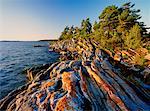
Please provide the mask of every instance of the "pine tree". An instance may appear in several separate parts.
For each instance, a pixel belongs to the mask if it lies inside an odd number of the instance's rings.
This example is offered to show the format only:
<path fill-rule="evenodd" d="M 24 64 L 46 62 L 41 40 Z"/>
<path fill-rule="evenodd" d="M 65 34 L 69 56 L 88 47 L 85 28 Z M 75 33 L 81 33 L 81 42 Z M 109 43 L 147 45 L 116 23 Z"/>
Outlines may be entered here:
<path fill-rule="evenodd" d="M 63 40 L 67 38 L 67 34 L 69 30 L 69 28 L 70 27 L 66 26 L 61 34 L 60 38 L 59 39 L 59 40 Z"/>
<path fill-rule="evenodd" d="M 124 41 L 125 47 L 135 49 L 141 46 L 141 37 L 140 26 L 137 24 L 136 24 L 128 31 L 130 32 L 126 33 L 126 35 L 124 39 Z"/>
<path fill-rule="evenodd" d="M 102 13 L 99 17 L 100 21 L 99 23 L 101 31 L 102 30 L 103 30 L 105 35 L 103 36 L 106 36 L 108 38 L 112 37 L 110 33 L 114 33 L 113 32 L 116 28 L 118 24 L 117 25 L 118 21 L 118 7 L 117 7 L 113 5 L 111 6 L 109 6 L 104 9 Z"/>
<path fill-rule="evenodd" d="M 93 25 L 93 29 L 94 31 L 99 30 L 100 26 L 98 22 L 97 24 L 96 20 Z"/>
<path fill-rule="evenodd" d="M 63 32 L 62 32 L 60 37 L 59 40 L 63 40 L 73 38 L 74 34 L 73 36 L 75 30 L 73 26 L 71 27 L 66 26 Z"/>
<path fill-rule="evenodd" d="M 137 21 L 142 17 L 138 14 L 141 11 L 139 10 L 133 9 L 133 8 L 135 4 L 131 4 L 131 2 L 129 2 L 124 4 L 120 7 L 118 7 L 114 5 L 106 7 L 102 12 L 99 17 L 99 21 L 94 23 L 92 28 L 92 25 L 89 18 L 82 20 L 81 25 L 81 27 L 75 27 L 74 29 L 74 26 L 70 27 L 67 26 L 62 33 L 60 37 L 60 40 L 68 39 L 73 38 L 85 38 L 89 37 L 94 39 L 99 43 L 101 47 L 106 48 L 112 49 L 116 47 L 126 48 L 130 48 L 134 49 L 140 46 L 141 42 L 141 40 L 144 34 L 147 34 L 147 29 L 144 24 L 145 23 Z M 92 29 L 93 27 L 93 31 Z"/>
<path fill-rule="evenodd" d="M 88 17 L 86 20 L 82 20 L 81 27 L 81 36 L 83 37 L 87 37 L 92 31 L 92 24 L 90 23 L 90 19 Z"/>

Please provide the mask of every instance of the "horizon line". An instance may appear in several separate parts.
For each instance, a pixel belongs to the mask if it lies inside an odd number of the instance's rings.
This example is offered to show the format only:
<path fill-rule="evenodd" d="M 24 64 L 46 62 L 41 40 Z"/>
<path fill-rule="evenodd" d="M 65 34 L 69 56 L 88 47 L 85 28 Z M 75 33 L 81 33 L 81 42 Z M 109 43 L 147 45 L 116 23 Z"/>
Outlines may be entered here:
<path fill-rule="evenodd" d="M 57 39 L 41 39 L 37 40 L 0 40 L 0 42 L 16 42 L 29 41 L 48 41 L 59 40 Z"/>

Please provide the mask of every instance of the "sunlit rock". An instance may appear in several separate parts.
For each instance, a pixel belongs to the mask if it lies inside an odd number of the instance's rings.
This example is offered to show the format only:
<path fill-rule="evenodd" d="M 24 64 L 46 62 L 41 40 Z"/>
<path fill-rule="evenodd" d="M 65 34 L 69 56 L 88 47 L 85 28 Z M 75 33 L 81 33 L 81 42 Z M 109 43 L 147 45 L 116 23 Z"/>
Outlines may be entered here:
<path fill-rule="evenodd" d="M 148 67 L 140 68 L 133 64 L 129 65 L 125 65 L 125 62 L 121 59 L 124 59 L 124 55 L 131 56 L 138 53 L 130 49 L 130 52 L 124 51 L 118 51 L 115 56 L 110 52 L 106 50 L 99 49 L 95 46 L 96 42 L 93 43 L 91 40 L 83 40 L 78 41 L 74 40 L 69 41 L 69 40 L 57 42 L 50 47 L 57 51 L 61 53 L 64 60 L 61 61 L 48 66 L 30 69 L 27 74 L 30 79 L 29 83 L 25 85 L 10 93 L 10 94 L 0 101 L 0 109 L 3 110 L 11 111 L 15 110 L 20 111 L 79 111 L 148 111 L 150 108 L 149 102 L 150 94 L 149 77 L 150 79 L 150 71 Z M 77 44 L 72 44 L 72 42 L 75 43 Z"/>

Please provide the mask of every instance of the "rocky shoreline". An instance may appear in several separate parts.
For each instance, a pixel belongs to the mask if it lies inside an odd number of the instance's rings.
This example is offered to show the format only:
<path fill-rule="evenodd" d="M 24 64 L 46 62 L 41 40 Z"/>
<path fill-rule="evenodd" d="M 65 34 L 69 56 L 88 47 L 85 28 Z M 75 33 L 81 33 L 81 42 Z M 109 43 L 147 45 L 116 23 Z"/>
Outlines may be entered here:
<path fill-rule="evenodd" d="M 82 111 L 89 111 L 91 110 L 96 111 L 115 110 L 126 111 L 131 110 L 136 111 L 140 110 L 141 111 L 150 110 L 150 103 L 149 105 L 150 98 L 150 69 L 149 64 L 144 67 L 140 67 L 133 64 L 131 59 L 136 52 L 132 50 L 129 52 L 121 51 L 117 53 L 113 54 L 110 51 L 99 48 L 96 42 L 90 39 L 84 39 L 80 40 L 70 39 L 72 40 L 58 41 L 50 45 L 50 49 L 52 49 L 57 52 L 61 53 L 60 61 L 52 64 L 48 64 L 43 66 L 39 68 L 32 68 L 27 71 L 27 77 L 29 78 L 29 82 L 25 85 L 10 93 L 4 98 L 0 102 L 0 110 L 5 110 L 10 111 L 14 110 L 21 111 L 30 111 L 34 110 L 43 111 L 53 111 L 51 110 L 60 111 L 69 110 Z M 127 59 L 122 58 L 123 53 L 130 57 Z M 146 56 L 149 55 L 145 50 Z M 149 59 L 147 62 L 149 63 Z"/>

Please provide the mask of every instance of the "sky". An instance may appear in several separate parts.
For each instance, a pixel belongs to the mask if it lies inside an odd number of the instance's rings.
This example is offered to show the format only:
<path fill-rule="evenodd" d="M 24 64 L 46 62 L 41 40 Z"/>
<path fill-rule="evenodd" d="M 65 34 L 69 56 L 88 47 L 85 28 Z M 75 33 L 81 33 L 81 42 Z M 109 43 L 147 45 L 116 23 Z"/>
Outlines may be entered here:
<path fill-rule="evenodd" d="M 135 3 L 135 9 L 139 9 L 141 10 L 140 15 L 141 13 L 142 17 L 141 21 L 145 22 L 146 26 L 150 26 L 150 0 L 0 0 L 0 40 L 13 40 L 28 41 L 46 39 L 58 39 L 65 26 L 80 26 L 82 19 L 87 19 L 85 18 L 89 17 L 92 24 L 96 20 L 98 20 L 98 17 L 102 11 L 106 6 L 113 5 L 120 6 L 124 3 L 131 1 L 133 3 Z"/>

